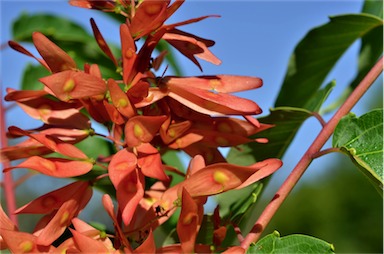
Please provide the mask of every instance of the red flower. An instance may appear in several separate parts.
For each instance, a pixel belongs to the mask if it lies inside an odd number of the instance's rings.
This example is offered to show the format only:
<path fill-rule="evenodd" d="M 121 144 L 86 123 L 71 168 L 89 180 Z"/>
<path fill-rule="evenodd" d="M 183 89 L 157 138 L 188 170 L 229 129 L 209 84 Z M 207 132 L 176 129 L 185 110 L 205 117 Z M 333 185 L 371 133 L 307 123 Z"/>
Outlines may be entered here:
<path fill-rule="evenodd" d="M 75 182 L 54 191 L 48 193 L 30 202 L 17 210 L 16 213 L 27 213 L 48 214 L 40 220 L 34 234 L 37 238 L 33 241 L 39 245 L 48 246 L 60 236 L 71 223 L 72 218 L 76 217 L 82 209 L 86 206 L 92 195 L 92 188 L 90 187 L 88 182 Z"/>
<path fill-rule="evenodd" d="M 182 189 L 181 207 L 181 211 L 179 219 L 177 225 L 177 231 L 181 245 L 183 253 L 195 253 L 194 248 L 196 237 L 198 232 L 200 219 L 199 220 L 198 206 L 185 188 Z"/>
<path fill-rule="evenodd" d="M 228 164 L 229 163 L 218 163 L 207 166 L 200 169 L 196 172 L 192 174 L 182 182 L 168 189 L 163 195 L 160 203 L 165 209 L 169 209 L 177 198 L 181 196 L 182 189 L 185 188 L 192 197 L 202 197 L 214 195 L 233 189 L 241 189 L 268 176 L 281 167 L 282 163 L 279 159 L 267 159 L 247 167 Z M 202 167 L 200 163 L 194 166 Z"/>
<path fill-rule="evenodd" d="M 115 79 L 103 76 L 97 64 L 84 63 L 84 70 L 80 70 L 73 59 L 53 42 L 39 32 L 33 33 L 33 43 L 43 59 L 36 57 L 16 42 L 9 43 L 12 48 L 39 61 L 52 74 L 39 80 L 45 85 L 43 91 L 17 91 L 9 89 L 5 100 L 15 101 L 28 115 L 43 122 L 43 126 L 30 130 L 23 130 L 13 126 L 9 127 L 8 137 L 16 138 L 23 137 L 28 138 L 17 145 L 1 149 L 1 160 L 27 159 L 17 165 L 4 169 L 28 168 L 53 177 L 71 177 L 87 175 L 89 182 L 76 182 L 41 196 L 16 211 L 18 213 L 41 213 L 46 215 L 39 221 L 33 234 L 19 232 L 10 222 L 4 213 L 0 214 L 4 242 L 13 252 L 36 251 L 127 253 L 157 252 L 200 253 L 212 252 L 211 246 L 197 243 L 196 239 L 204 217 L 203 206 L 208 197 L 230 190 L 243 188 L 275 172 L 281 165 L 281 160 L 268 159 L 246 167 L 228 164 L 217 148 L 237 146 L 252 141 L 264 142 L 264 139 L 253 139 L 249 137 L 273 126 L 259 123 L 253 116 L 262 112 L 255 102 L 230 94 L 258 88 L 263 84 L 261 78 L 226 75 L 187 77 L 157 77 L 153 71 L 158 69 L 166 51 L 161 52 L 156 59 L 152 55 L 161 39 L 166 41 L 202 69 L 196 57 L 220 65 L 220 61 L 209 49 L 215 42 L 177 29 L 180 26 L 200 21 L 211 16 L 205 16 L 171 24 L 164 24 L 184 1 L 127 1 L 84 1 L 70 0 L 70 4 L 81 7 L 118 12 L 127 18 L 120 27 L 121 59 L 115 57 L 92 18 L 91 24 L 95 39 L 102 50 L 113 62 L 121 78 Z M 113 189 L 102 197 L 103 206 L 113 221 L 115 232 L 111 238 L 76 218 L 92 196 L 91 183 L 96 185 L 108 177 L 111 182 L 106 181 Z M 177 224 L 178 243 L 156 249 L 153 231 L 169 219 L 179 206 L 181 211 Z M 103 136 L 113 147 L 110 154 L 95 161 L 74 145 L 91 135 Z M 186 173 L 165 164 L 166 159 L 161 156 L 170 149 L 182 150 L 193 157 Z M 219 215 L 216 210 L 215 218 L 213 246 L 218 247 L 226 236 L 226 227 L 220 224 Z M 56 248 L 50 246 L 72 222 L 74 229 L 69 228 L 73 236 L 63 242 Z M 109 133 L 105 135 L 94 132 L 91 126 L 91 119 L 104 125 Z M 244 253 L 241 247 L 231 247 L 224 252 Z M 174 184 L 169 173 L 182 176 L 178 183 Z M 95 164 L 108 170 L 91 172 Z M 116 212 L 110 195 L 115 195 L 118 207 Z M 142 48 L 137 48 L 136 41 L 143 39 Z M 231 115 L 243 116 L 246 120 L 227 117 Z M 59 153 L 58 157 L 44 156 L 51 153 Z"/>

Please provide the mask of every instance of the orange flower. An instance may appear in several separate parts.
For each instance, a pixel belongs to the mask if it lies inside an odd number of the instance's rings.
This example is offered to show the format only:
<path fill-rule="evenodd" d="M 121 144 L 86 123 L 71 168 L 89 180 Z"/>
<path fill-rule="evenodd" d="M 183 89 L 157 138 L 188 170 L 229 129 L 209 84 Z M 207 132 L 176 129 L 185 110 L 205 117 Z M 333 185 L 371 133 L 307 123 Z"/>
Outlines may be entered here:
<path fill-rule="evenodd" d="M 76 217 L 89 201 L 92 195 L 92 189 L 90 186 L 89 182 L 78 181 L 48 193 L 30 202 L 17 210 L 16 213 L 28 213 L 47 214 L 47 216 L 42 218 L 39 223 L 34 234 L 37 236 L 36 243 L 40 245 L 48 246 L 49 245 L 58 238 L 71 223 L 72 218 Z"/>
<path fill-rule="evenodd" d="M 110 0 L 70 0 L 69 3 L 70 4 L 74 6 L 84 8 L 101 10 L 106 12 L 110 12 L 115 11 L 116 5 L 116 1 Z"/>
<path fill-rule="evenodd" d="M 262 112 L 258 105 L 254 102 L 249 100 L 230 95 L 227 93 L 234 92 L 243 91 L 260 87 L 262 83 L 261 79 L 253 77 L 232 76 L 223 75 L 219 76 L 208 76 L 184 78 L 170 77 L 165 77 L 161 79 L 160 87 L 167 90 L 169 96 L 190 108 L 201 113 L 217 116 L 224 115 L 250 115 L 259 114 Z"/>
<path fill-rule="evenodd" d="M 183 187 L 185 188 L 192 197 L 202 197 L 214 195 L 233 189 L 238 189 L 243 188 L 268 176 L 281 167 L 282 163 L 279 159 L 267 159 L 247 167 L 234 165 L 226 163 L 215 163 L 200 169 L 196 172 L 192 174 L 182 182 L 172 187 L 165 191 L 160 202 L 160 203 L 165 209 L 169 209 L 172 205 L 174 201 L 178 199 L 181 195 Z"/>
<path fill-rule="evenodd" d="M 52 100 L 44 96 L 48 94 L 43 91 L 18 91 L 11 89 L 7 89 L 8 93 L 5 97 L 5 101 L 16 101 L 21 108 L 30 116 L 35 119 L 41 120 L 45 124 L 62 126 L 71 127 L 77 129 L 90 129 L 90 120 L 84 115 L 80 111 L 82 105 L 78 103 L 65 103 Z"/>
<path fill-rule="evenodd" d="M 198 231 L 199 221 L 198 206 L 185 188 L 182 188 L 182 196 L 181 201 L 182 203 L 180 216 L 177 225 L 177 231 L 183 252 L 186 253 L 194 253 L 194 247 L 196 238 Z"/>

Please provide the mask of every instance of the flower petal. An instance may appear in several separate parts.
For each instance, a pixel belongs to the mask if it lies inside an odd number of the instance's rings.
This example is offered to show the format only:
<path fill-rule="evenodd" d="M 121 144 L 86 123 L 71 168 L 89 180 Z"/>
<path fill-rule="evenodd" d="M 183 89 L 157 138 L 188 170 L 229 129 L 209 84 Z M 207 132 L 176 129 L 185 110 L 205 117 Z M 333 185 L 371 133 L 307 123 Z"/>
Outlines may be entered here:
<path fill-rule="evenodd" d="M 114 123 L 118 125 L 121 125 L 125 123 L 125 120 L 121 113 L 116 109 L 116 107 L 110 104 L 105 100 L 103 100 L 103 104 L 106 112 L 107 112 L 108 115 L 110 120 Z"/>
<path fill-rule="evenodd" d="M 157 133 L 161 126 L 164 121 L 166 120 L 167 116 L 164 115 L 160 116 L 135 116 L 129 119 L 125 126 L 125 137 L 128 147 L 134 147 L 139 145 L 142 143 L 149 143 L 154 137 Z"/>
<path fill-rule="evenodd" d="M 154 237 L 152 231 L 153 230 L 150 230 L 146 240 L 138 247 L 134 250 L 134 253 L 156 253 L 156 247 Z"/>
<path fill-rule="evenodd" d="M 9 161 L 20 159 L 27 158 L 31 156 L 38 155 L 43 155 L 47 154 L 52 153 L 52 151 L 34 139 L 30 138 L 22 142 L 15 146 L 7 147 L 2 148 L 0 152 L 0 162 Z"/>
<path fill-rule="evenodd" d="M 46 36 L 39 32 L 33 32 L 32 37 L 33 41 L 36 48 L 47 64 L 50 68 L 53 73 L 55 73 L 67 70 L 72 70 L 77 68 L 75 61 L 65 52 L 59 47 L 47 38 Z"/>
<path fill-rule="evenodd" d="M 168 181 L 169 179 L 167 175 L 166 175 L 164 171 L 164 167 L 162 163 L 160 154 L 158 150 L 150 144 L 148 143 L 144 143 L 137 147 L 138 155 L 138 165 L 142 172 L 145 176 L 157 179 L 163 181 Z"/>
<path fill-rule="evenodd" d="M 196 203 L 184 187 L 182 190 L 182 206 L 180 216 L 177 225 L 177 232 L 181 245 L 182 249 L 184 253 L 194 253 L 194 247 L 198 229 L 198 223 L 199 219 L 198 212 L 198 208 Z"/>
<path fill-rule="evenodd" d="M 120 35 L 122 48 L 121 50 L 123 65 L 123 79 L 125 84 L 130 84 L 133 78 L 136 74 L 136 72 L 134 72 L 134 64 L 135 66 L 137 56 L 136 51 L 136 47 L 130 31 L 128 26 L 126 24 L 122 24 L 120 27 Z"/>
<path fill-rule="evenodd" d="M 130 152 L 126 149 L 123 149 L 119 151 L 113 156 L 111 161 L 108 167 L 109 177 L 116 189 L 118 187 L 121 182 L 125 177 L 136 169 L 137 165 L 137 160 L 136 155 Z"/>
<path fill-rule="evenodd" d="M 68 185 L 45 194 L 37 198 L 20 208 L 15 211 L 16 214 L 21 214 L 25 213 L 34 214 L 46 214 L 51 212 L 57 209 L 66 201 L 70 199 L 77 192 L 81 191 L 83 192 L 85 188 L 90 185 L 86 182 L 82 181 L 77 181 Z"/>
<path fill-rule="evenodd" d="M 38 246 L 36 243 L 36 236 L 25 232 L 20 232 L 1 228 L 1 233 L 2 237 L 10 251 L 13 253 L 37 253 L 54 251 L 56 249 L 52 246 Z"/>
<path fill-rule="evenodd" d="M 46 91 L 42 90 L 16 90 L 11 88 L 7 88 L 7 94 L 4 98 L 5 101 L 19 101 L 29 100 L 33 99 L 40 98 L 43 96 L 48 94 Z"/>
<path fill-rule="evenodd" d="M 241 166 L 225 163 L 216 163 L 208 166 L 191 175 L 191 176 L 182 182 L 165 191 L 162 198 L 165 203 L 172 203 L 181 193 L 183 187 L 189 192 L 192 197 L 198 197 L 215 195 L 232 189 L 239 189 L 247 186 L 275 172 L 282 164 L 280 160 L 276 159 L 267 159 L 267 160 L 256 163 L 250 166 Z M 177 189 L 177 193 L 175 193 L 175 189 Z"/>
<path fill-rule="evenodd" d="M 35 133 L 33 134 L 23 130 L 15 126 L 11 126 L 10 128 L 9 126 L 9 132 L 14 135 L 27 136 L 34 139 L 49 149 L 53 151 L 69 157 L 80 159 L 88 159 L 88 157 L 78 148 L 71 144 L 64 142 L 57 138 L 56 137 L 47 135 L 43 133 Z"/>
<path fill-rule="evenodd" d="M 169 0 L 164 0 L 162 1 L 144 1 L 140 4 L 136 10 L 134 17 L 133 17 L 129 26 L 132 37 L 136 39 L 141 38 L 149 33 L 154 31 L 161 26 L 167 17 L 167 7 L 170 2 Z"/>
<path fill-rule="evenodd" d="M 186 77 L 177 77 L 169 76 L 162 79 L 163 82 L 169 85 L 178 85 L 176 86 L 195 88 L 223 93 L 228 93 L 239 92 L 257 88 L 261 87 L 263 83 L 261 79 L 256 77 L 245 76 L 227 75 L 216 75 L 214 76 L 208 76 Z"/>
<path fill-rule="evenodd" d="M 16 168 L 27 168 L 32 169 L 46 175 L 56 177 L 62 178 L 78 176 L 85 174 L 91 170 L 93 166 L 93 163 L 86 161 L 76 161 L 60 158 L 44 158 L 37 156 L 32 156 L 27 159 L 21 163 L 15 166 L 10 167 L 3 170 L 3 172 L 6 172 Z"/>
<path fill-rule="evenodd" d="M 263 161 L 258 162 L 250 166 L 252 168 L 256 170 L 256 172 L 239 186 L 235 189 L 240 189 L 245 187 L 266 177 L 270 175 L 280 168 L 283 164 L 281 160 L 273 158 L 270 158 Z"/>
<path fill-rule="evenodd" d="M 176 139 L 184 134 L 191 126 L 192 122 L 187 120 L 188 121 L 177 122 L 179 123 L 173 123 L 165 127 L 164 124 L 160 130 L 160 135 L 162 139 L 165 144 L 168 144 L 172 142 Z"/>
<path fill-rule="evenodd" d="M 190 176 L 202 169 L 206 167 L 205 161 L 203 156 L 199 155 L 195 155 L 190 162 L 189 166 L 188 167 L 186 175 L 189 177 Z"/>
<path fill-rule="evenodd" d="M 87 205 L 92 196 L 92 189 L 88 183 L 81 186 L 82 188 L 77 191 L 70 199 L 65 201 L 62 205 L 57 211 L 54 216 L 49 222 L 42 230 L 38 236 L 37 243 L 43 245 L 49 245 L 59 237 L 71 223 L 71 220 L 78 215 L 81 210 Z"/>
<path fill-rule="evenodd" d="M 121 114 L 128 118 L 132 117 L 137 114 L 134 107 L 131 103 L 127 95 L 121 89 L 116 82 L 112 79 L 108 79 L 107 85 L 108 87 L 113 104 Z"/>
<path fill-rule="evenodd" d="M 221 64 L 221 61 L 210 51 L 205 43 L 199 40 L 200 38 L 191 34 L 187 33 L 175 29 L 171 31 L 164 34 L 163 37 L 166 41 L 174 47 L 185 56 L 198 66 L 200 70 L 202 70 L 201 66 L 197 60 L 196 60 L 195 56 L 199 58 L 217 65 Z"/>
<path fill-rule="evenodd" d="M 111 0 L 70 0 L 69 3 L 70 5 L 83 8 L 94 9 L 105 11 L 109 11 L 112 12 L 115 8 L 116 2 Z"/>
<path fill-rule="evenodd" d="M 112 53 L 109 47 L 99 30 L 93 18 L 91 18 L 90 21 L 94 36 L 99 46 L 102 50 L 113 62 L 115 66 L 118 66 L 117 60 L 116 59 Z"/>
<path fill-rule="evenodd" d="M 21 53 L 31 57 L 35 59 L 44 67 L 48 70 L 51 71 L 50 67 L 47 64 L 44 60 L 36 57 L 22 46 L 18 43 L 14 41 L 9 41 L 8 43 L 11 48 Z"/>
<path fill-rule="evenodd" d="M 93 96 L 104 95 L 107 89 L 105 82 L 100 78 L 94 76 L 83 72 L 68 70 L 53 74 L 49 76 L 38 79 L 45 85 L 53 92 L 56 97 L 63 101 L 68 101 L 74 99 L 87 98 Z"/>
<path fill-rule="evenodd" d="M 96 240 L 70 228 L 69 229 L 73 235 L 73 239 L 76 246 L 81 252 L 86 253 L 111 253 L 111 251 L 100 241 Z"/>
<path fill-rule="evenodd" d="M 116 193 L 117 199 L 122 216 L 123 221 L 125 225 L 129 224 L 135 212 L 137 206 L 144 195 L 144 187 L 145 183 L 144 176 L 136 170 L 129 174 L 124 177 L 116 189 Z"/>
<path fill-rule="evenodd" d="M 196 88 L 184 87 L 177 85 L 172 85 L 168 87 L 170 88 L 169 96 L 173 98 L 183 104 L 201 113 L 213 115 L 245 115 L 260 114 L 262 111 L 258 105 L 254 102 L 250 100 L 242 98 L 232 95 L 224 93 L 217 93 L 201 89 Z"/>

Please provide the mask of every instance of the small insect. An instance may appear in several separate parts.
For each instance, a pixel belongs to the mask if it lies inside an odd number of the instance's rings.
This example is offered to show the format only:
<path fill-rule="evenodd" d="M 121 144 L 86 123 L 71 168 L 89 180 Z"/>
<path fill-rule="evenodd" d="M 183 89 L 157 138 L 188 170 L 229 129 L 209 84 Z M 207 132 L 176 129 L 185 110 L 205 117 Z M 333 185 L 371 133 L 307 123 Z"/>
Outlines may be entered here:
<path fill-rule="evenodd" d="M 155 212 L 158 217 L 162 216 L 165 211 L 165 209 L 161 206 L 159 205 L 155 207 Z"/>

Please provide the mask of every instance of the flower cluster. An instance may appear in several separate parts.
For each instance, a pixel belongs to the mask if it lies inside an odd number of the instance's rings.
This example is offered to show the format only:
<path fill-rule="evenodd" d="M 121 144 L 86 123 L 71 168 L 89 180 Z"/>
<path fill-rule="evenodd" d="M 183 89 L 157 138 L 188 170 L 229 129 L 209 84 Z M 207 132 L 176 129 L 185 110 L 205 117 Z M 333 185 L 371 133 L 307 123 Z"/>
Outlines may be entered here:
<path fill-rule="evenodd" d="M 51 74 L 38 80 L 45 86 L 43 90 L 20 91 L 8 89 L 5 100 L 15 102 L 31 117 L 42 121 L 43 125 L 37 129 L 24 130 L 14 126 L 9 127 L 7 135 L 11 138 L 26 137 L 20 144 L 1 149 L 1 161 L 24 159 L 20 164 L 4 169 L 29 168 L 47 176 L 77 179 L 73 183 L 48 193 L 19 208 L 16 213 L 36 213 L 45 215 L 38 223 L 33 233 L 20 232 L 1 209 L 1 247 L 16 253 L 24 252 L 153 253 L 198 252 L 226 251 L 219 246 L 225 237 L 225 229 L 217 223 L 216 236 L 211 244 L 200 244 L 196 238 L 202 223 L 207 197 L 230 190 L 243 188 L 271 174 L 281 166 L 281 160 L 268 159 L 246 167 L 229 164 L 219 151 L 218 147 L 231 147 L 250 142 L 265 141 L 252 139 L 248 137 L 273 126 L 260 123 L 252 116 L 262 112 L 255 102 L 235 96 L 230 93 L 261 87 L 262 82 L 260 78 L 228 75 L 188 77 L 168 76 L 157 77 L 154 71 L 159 68 L 167 52 L 161 52 L 157 57 L 153 57 L 154 51 L 160 40 L 164 40 L 202 69 L 196 57 L 218 65 L 220 61 L 209 49 L 214 42 L 180 30 L 179 26 L 200 21 L 210 16 L 206 16 L 172 24 L 165 24 L 166 20 L 182 5 L 183 1 L 102 1 L 70 0 L 71 5 L 117 13 L 125 16 L 126 22 L 120 25 L 121 56 L 114 56 L 93 19 L 91 24 L 97 43 L 114 64 L 121 78 L 117 80 L 103 76 L 97 63 L 85 64 L 82 69 L 70 56 L 42 33 L 34 32 L 32 41 L 42 58 L 36 57 L 18 43 L 12 41 L 8 44 L 14 49 L 39 61 Z M 92 196 L 92 187 L 102 178 L 109 178 L 116 192 L 105 194 L 102 199 L 103 206 L 111 218 L 115 228 L 114 235 L 109 235 L 92 227 L 77 217 Z M 100 135 L 91 127 L 93 122 L 99 122 L 107 128 L 109 135 L 103 137 L 114 145 L 116 152 L 107 157 L 90 158 L 75 145 L 92 135 Z M 156 248 L 153 231 L 170 218 L 173 213 L 181 208 L 176 230 L 180 242 Z M 193 157 L 186 173 L 163 163 L 162 154 L 169 150 L 181 150 Z M 77 178 L 90 172 L 96 165 L 105 168 L 103 173 L 84 181 Z M 58 245 L 52 245 L 68 227 L 72 236 Z M 184 180 L 173 184 L 170 173 L 181 175 Z M 228 252 L 240 252 L 245 250 L 235 246 L 227 249 Z M 144 40 L 141 48 L 137 48 L 137 40 Z M 117 199 L 116 211 L 111 196 Z M 214 214 L 220 220 L 218 212 Z"/>

